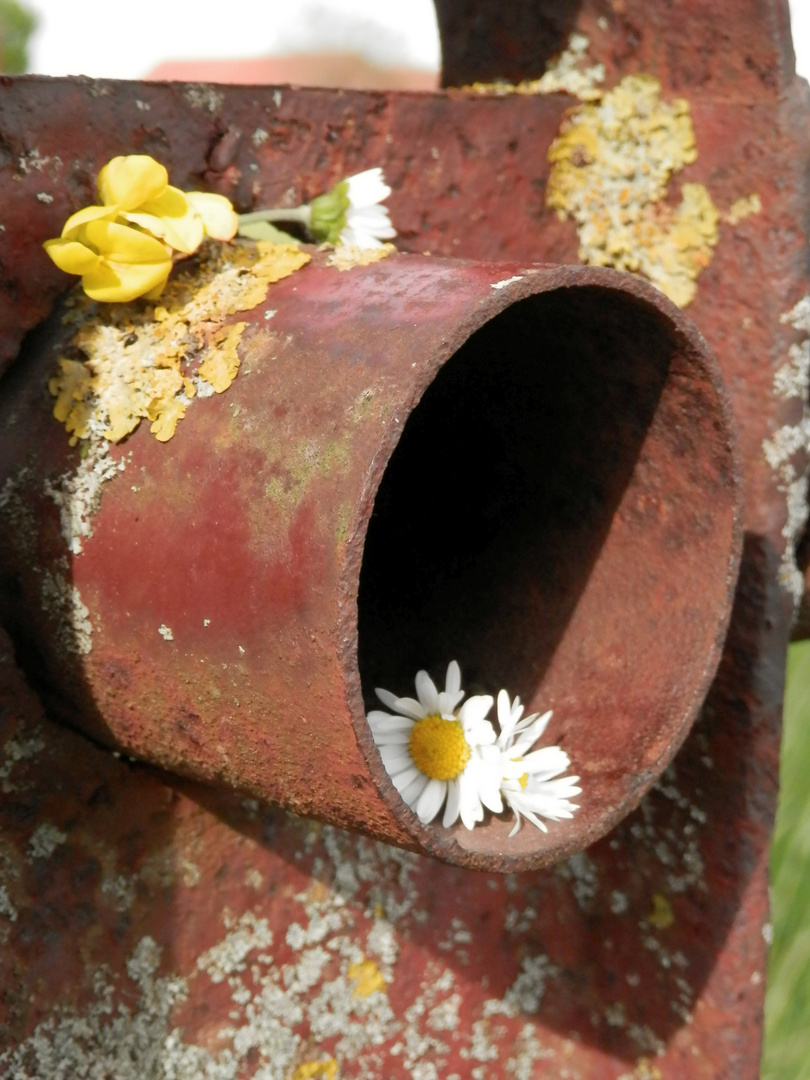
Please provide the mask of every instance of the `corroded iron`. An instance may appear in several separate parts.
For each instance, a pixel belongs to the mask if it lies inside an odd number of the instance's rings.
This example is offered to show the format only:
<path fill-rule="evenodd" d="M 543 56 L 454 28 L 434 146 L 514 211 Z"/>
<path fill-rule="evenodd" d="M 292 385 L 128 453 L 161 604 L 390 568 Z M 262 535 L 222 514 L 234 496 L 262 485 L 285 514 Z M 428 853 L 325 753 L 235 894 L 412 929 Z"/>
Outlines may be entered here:
<path fill-rule="evenodd" d="M 76 1075 L 104 1069 L 119 1080 L 210 1072 L 231 1080 L 263 1070 L 275 1080 L 418 1076 L 608 1080 L 754 1080 L 759 1070 L 768 927 L 767 855 L 776 797 L 784 657 L 794 603 L 802 588 L 792 553 L 805 515 L 807 329 L 801 311 L 808 293 L 808 87 L 795 76 L 784 0 L 724 3 L 623 0 L 506 5 L 493 25 L 485 3 L 465 3 L 466 33 L 446 21 L 459 6 L 439 0 L 447 84 L 502 77 L 535 79 L 566 31 L 589 37 L 589 62 L 604 64 L 607 88 L 631 72 L 657 77 L 665 100 L 686 100 L 694 127 L 698 158 L 678 178 L 706 185 L 721 215 L 718 242 L 688 311 L 718 358 L 738 424 L 745 485 L 745 545 L 732 618 L 720 668 L 696 726 L 663 778 L 625 821 L 590 849 L 550 870 L 499 877 L 465 871 L 277 812 L 119 760 L 47 718 L 5 648 L 0 659 L 3 847 L 0 862 L 0 921 L 5 961 L 0 1002 L 0 1067 L 52 1080 L 66 1061 Z M 341 176 L 380 163 L 393 183 L 392 210 L 403 250 L 480 259 L 578 261 L 578 232 L 546 207 L 547 151 L 574 99 L 563 94 L 477 98 L 455 91 L 421 95 L 4 78 L 1 111 L 0 351 L 10 362 L 26 332 L 46 316 L 64 283 L 38 246 L 91 197 L 93 176 L 112 153 L 151 152 L 165 161 L 179 187 L 221 189 L 245 209 L 310 197 Z M 762 211 L 731 225 L 731 208 L 757 193 Z"/>
<path fill-rule="evenodd" d="M 48 384 L 77 329 L 60 318 L 37 336 L 5 383 L 0 458 L 9 501 L 0 607 L 20 644 L 20 662 L 54 713 L 95 738 L 172 771 L 222 784 L 306 814 L 471 867 L 510 870 L 547 864 L 590 844 L 638 804 L 684 738 L 713 679 L 728 621 L 739 556 L 739 500 L 730 416 L 714 364 L 689 320 L 648 285 L 605 269 L 457 263 L 410 255 L 340 272 L 321 260 L 273 286 L 264 303 L 238 316 L 249 323 L 240 345 L 245 371 L 222 396 L 195 402 L 170 443 L 157 443 L 144 425 L 112 456 L 119 471 L 92 500 L 83 490 L 88 471 L 53 416 Z M 506 839 L 512 823 L 497 817 L 473 831 L 420 825 L 385 775 L 365 719 L 377 685 L 408 695 L 417 668 L 443 670 L 455 657 L 472 685 L 509 688 L 536 711 L 555 710 L 547 738 L 565 747 L 583 781 L 582 807 L 573 820 Z M 87 522 L 80 552 L 70 552 L 76 517 Z M 37 541 L 16 525 L 31 516 L 39 522 Z"/>

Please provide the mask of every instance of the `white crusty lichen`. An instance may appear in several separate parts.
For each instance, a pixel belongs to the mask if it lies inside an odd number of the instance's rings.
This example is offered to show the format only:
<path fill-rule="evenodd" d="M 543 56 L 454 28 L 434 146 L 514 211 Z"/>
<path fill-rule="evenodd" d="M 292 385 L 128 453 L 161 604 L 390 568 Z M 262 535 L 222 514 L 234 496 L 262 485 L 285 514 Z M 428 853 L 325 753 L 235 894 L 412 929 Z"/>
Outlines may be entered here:
<path fill-rule="evenodd" d="M 17 765 L 21 762 L 34 759 L 45 749 L 46 744 L 42 733 L 39 729 L 35 728 L 29 731 L 17 731 L 5 742 L 0 759 L 0 792 L 7 794 L 20 790 L 19 781 L 14 778 L 14 772 Z"/>
<path fill-rule="evenodd" d="M 602 93 L 601 85 L 605 77 L 605 68 L 603 63 L 590 64 L 587 54 L 590 42 L 586 36 L 575 32 L 570 35 L 565 49 L 550 60 L 543 75 L 537 79 L 524 80 L 517 84 L 501 81 L 494 83 L 477 82 L 463 88 L 468 91 L 484 95 L 505 96 L 510 94 L 529 95 L 567 93 L 584 101 L 598 99 Z"/>
<path fill-rule="evenodd" d="M 780 322 L 790 326 L 806 335 L 800 342 L 792 344 L 788 353 L 788 362 L 780 367 L 775 373 L 773 387 L 776 396 L 785 399 L 797 398 L 807 402 L 810 385 L 810 294 L 806 294 L 789 312 L 781 315 Z"/>
<path fill-rule="evenodd" d="M 462 920 L 463 907 L 450 919 L 450 955 L 427 950 L 411 936 L 415 925 L 436 939 L 432 899 L 421 894 L 418 877 L 426 862 L 417 855 L 315 823 L 301 826 L 300 855 L 316 853 L 310 874 L 294 897 L 286 892 L 280 909 L 266 892 L 250 910 L 224 913 L 218 931 L 204 919 L 205 949 L 194 959 L 187 952 L 202 925 L 180 930 L 178 954 L 189 958 L 182 970 L 170 972 L 159 942 L 144 936 L 131 951 L 124 972 L 101 968 L 87 974 L 94 988 L 89 1002 L 80 994 L 81 1005 L 55 1004 L 23 1043 L 0 1051 L 0 1074 L 19 1080 L 64 1080 L 68 1077 L 110 1076 L 118 1080 L 236 1080 L 248 1075 L 265 1080 L 336 1080 L 345 1073 L 374 1078 L 401 1072 L 417 1080 L 460 1080 L 459 1059 L 466 1077 L 530 1080 L 548 1059 L 569 1060 L 573 1045 L 548 1030 L 545 1004 L 562 972 L 542 950 L 533 929 L 526 941 L 509 946 L 514 965 L 511 983 L 503 993 L 490 989 L 487 975 L 478 984 L 473 969 L 465 971 L 464 951 L 481 931 L 476 919 Z M 664 950 L 646 926 L 658 961 L 679 988 L 677 1002 L 686 1011 L 691 997 L 684 976 L 685 959 Z M 656 1052 L 661 1043 L 650 1029 L 633 1024 L 629 1014 L 622 1017 L 627 1035 L 645 1052 Z M 389 1000 L 389 989 L 402 977 L 408 1005 L 395 1013 Z M 492 878 L 493 891 L 518 896 L 521 880 Z M 569 880 L 594 884 L 592 868 L 579 866 Z M 212 1005 L 202 1024 L 192 1022 L 201 1002 Z M 496 924 L 485 929 L 488 936 L 504 934 Z M 15 911 L 20 906 L 14 893 L 8 899 Z M 414 978 L 414 949 L 421 958 Z M 211 867 L 202 872 L 210 884 Z"/>
<path fill-rule="evenodd" d="M 193 109 L 204 109 L 214 114 L 219 110 L 225 99 L 225 94 L 208 84 L 199 83 L 188 85 L 184 96 Z"/>
<path fill-rule="evenodd" d="M 66 843 L 67 835 L 55 826 L 49 823 L 45 822 L 38 826 L 29 839 L 28 851 L 32 858 L 49 858 L 60 845 Z"/>
<path fill-rule="evenodd" d="M 789 346 L 787 362 L 776 371 L 773 383 L 774 396 L 781 399 L 802 401 L 802 414 L 797 423 L 785 425 L 764 441 L 762 448 L 765 459 L 775 475 L 778 488 L 785 497 L 787 515 L 781 532 L 785 541 L 779 572 L 780 583 L 798 606 L 804 594 L 804 578 L 796 563 L 796 548 L 808 519 L 808 455 L 810 451 L 810 411 L 807 400 L 810 383 L 810 293 L 801 298 L 793 308 L 781 316 L 780 323 L 791 326 L 804 335 L 800 341 Z"/>
<path fill-rule="evenodd" d="M 76 556 L 83 551 L 83 540 L 93 536 L 92 519 L 100 507 L 103 485 L 125 469 L 126 460 L 123 456 L 116 462 L 109 453 L 109 442 L 98 436 L 93 436 L 88 440 L 86 452 L 73 472 L 66 472 L 55 481 L 45 480 L 45 491 L 59 509 L 61 530 L 69 551 Z"/>
<path fill-rule="evenodd" d="M 483 1011 L 485 1018 L 500 1014 L 509 1017 L 537 1014 L 549 980 L 559 974 L 559 970 L 544 953 L 524 957 L 519 974 L 501 999 L 489 999 L 484 1003 Z"/>
<path fill-rule="evenodd" d="M 174 977 L 157 977 L 162 950 L 152 938 L 144 937 L 135 948 L 127 964 L 127 972 L 136 989 L 135 1002 L 114 1001 L 116 985 L 103 967 L 98 970 L 94 982 L 94 997 L 90 1006 L 80 1013 L 60 1007 L 38 1024 L 33 1033 L 17 1046 L 0 1051 L 0 1074 L 19 1080 L 64 1080 L 69 1077 L 113 1077 L 117 1080 L 143 1080 L 147 1077 L 189 1080 L 216 1074 L 205 1070 L 215 1063 L 211 1054 L 198 1048 L 183 1048 L 168 1023 L 171 1010 L 187 991 L 187 981 Z"/>
<path fill-rule="evenodd" d="M 44 572 L 41 585 L 41 602 L 43 610 L 52 618 L 56 626 L 57 637 L 61 645 L 66 651 L 80 655 L 88 655 L 92 649 L 92 636 L 93 628 L 89 618 L 89 609 L 82 601 L 78 588 L 67 581 L 62 572 L 56 570 Z"/>
<path fill-rule="evenodd" d="M 272 945 L 273 935 L 265 918 L 259 918 L 249 911 L 244 913 L 239 919 L 234 919 L 227 910 L 224 915 L 224 921 L 228 931 L 226 937 L 197 958 L 197 969 L 207 972 L 213 983 L 220 983 L 236 973 L 244 972 L 247 966 L 246 959 L 252 951 L 268 949 Z"/>
<path fill-rule="evenodd" d="M 5 530 L 8 540 L 13 543 L 17 550 L 26 555 L 33 553 L 38 532 L 38 524 L 32 508 L 23 494 L 25 486 L 32 481 L 31 469 L 25 465 L 15 476 L 9 476 L 0 490 L 0 522 Z"/>
<path fill-rule="evenodd" d="M 5 918 L 12 922 L 16 922 L 18 918 L 18 912 L 11 900 L 8 893 L 6 886 L 0 884 L 0 916 Z M 3 1061 L 0 1058 L 0 1063 Z"/>

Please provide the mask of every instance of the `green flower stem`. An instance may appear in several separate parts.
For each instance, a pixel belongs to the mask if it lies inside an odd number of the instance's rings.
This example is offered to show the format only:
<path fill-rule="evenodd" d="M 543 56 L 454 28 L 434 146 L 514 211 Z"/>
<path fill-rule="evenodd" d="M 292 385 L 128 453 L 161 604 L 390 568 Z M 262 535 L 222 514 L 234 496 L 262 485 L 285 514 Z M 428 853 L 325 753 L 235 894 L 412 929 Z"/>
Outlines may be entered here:
<path fill-rule="evenodd" d="M 310 227 L 311 215 L 310 205 L 302 205 L 294 208 L 284 209 L 279 208 L 258 210 L 250 213 L 239 215 L 239 226 L 250 225 L 263 222 L 290 222 L 302 224 L 306 227 Z"/>

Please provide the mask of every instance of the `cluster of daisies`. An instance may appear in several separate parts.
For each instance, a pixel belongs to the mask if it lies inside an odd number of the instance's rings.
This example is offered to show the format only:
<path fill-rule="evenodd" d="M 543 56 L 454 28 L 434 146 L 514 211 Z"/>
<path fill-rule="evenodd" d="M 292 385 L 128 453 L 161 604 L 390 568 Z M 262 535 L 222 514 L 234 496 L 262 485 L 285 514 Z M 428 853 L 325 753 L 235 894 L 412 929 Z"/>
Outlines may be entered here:
<path fill-rule="evenodd" d="M 238 216 L 226 196 L 204 192 L 185 192 L 169 184 L 167 168 L 146 154 L 113 157 L 100 171 L 97 178 L 98 204 L 83 208 L 69 217 L 59 238 L 47 240 L 43 246 L 56 265 L 65 272 L 81 276 L 83 290 L 94 300 L 105 302 L 127 302 L 138 298 L 157 299 L 165 286 L 175 261 L 197 252 L 205 237 L 227 242 L 237 234 L 257 240 L 298 244 L 298 239 L 277 229 L 272 222 L 287 222 L 302 226 L 308 237 L 318 242 L 376 249 L 396 235 L 383 202 L 391 193 L 380 168 L 373 168 L 340 181 L 327 192 L 298 207 L 260 210 Z"/>
<path fill-rule="evenodd" d="M 434 820 L 443 808 L 442 824 L 447 828 L 459 821 L 469 830 L 484 819 L 485 808 L 498 815 L 511 808 L 516 819 L 510 838 L 519 830 L 522 816 L 543 831 L 548 831 L 542 819 L 555 820 L 572 817 L 578 806 L 569 800 L 581 792 L 577 776 L 563 776 L 570 765 L 568 754 L 556 745 L 533 749 L 544 732 L 552 713 L 523 715 L 524 707 L 517 696 L 512 702 L 506 690 L 500 690 L 497 700 L 498 735 L 488 717 L 495 700 L 489 695 L 474 695 L 464 700 L 459 664 L 454 660 L 448 666 L 444 690 L 440 692 L 426 671 L 419 671 L 415 680 L 417 698 L 403 698 L 379 687 L 375 693 L 390 712 L 374 709 L 366 715 L 376 744 L 395 788 L 424 825 Z"/>

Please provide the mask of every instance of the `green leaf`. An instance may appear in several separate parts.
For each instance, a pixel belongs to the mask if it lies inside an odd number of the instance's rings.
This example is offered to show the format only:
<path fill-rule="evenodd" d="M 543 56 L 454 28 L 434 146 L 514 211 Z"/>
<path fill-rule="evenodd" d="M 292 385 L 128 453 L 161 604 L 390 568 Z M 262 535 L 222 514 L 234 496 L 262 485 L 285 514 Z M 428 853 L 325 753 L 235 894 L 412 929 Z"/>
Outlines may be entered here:
<path fill-rule="evenodd" d="M 279 229 L 269 222 L 256 222 L 258 223 L 240 225 L 238 229 L 238 235 L 247 238 L 281 244 L 294 244 L 298 245 L 302 242 L 289 234 Z"/>

